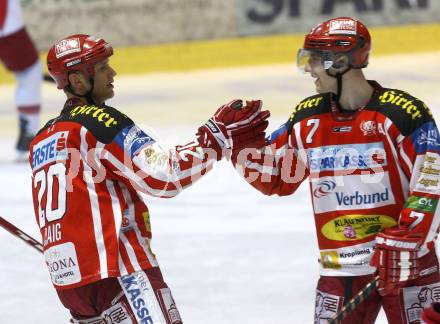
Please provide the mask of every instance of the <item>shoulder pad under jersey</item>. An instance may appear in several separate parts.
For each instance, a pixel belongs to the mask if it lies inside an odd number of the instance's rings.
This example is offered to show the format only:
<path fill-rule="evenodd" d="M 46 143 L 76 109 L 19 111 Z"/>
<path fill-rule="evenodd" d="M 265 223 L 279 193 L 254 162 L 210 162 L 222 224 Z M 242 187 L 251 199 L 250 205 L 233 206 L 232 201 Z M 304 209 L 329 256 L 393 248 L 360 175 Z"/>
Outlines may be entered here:
<path fill-rule="evenodd" d="M 378 111 L 390 119 L 404 136 L 411 134 L 422 125 L 434 119 L 431 112 L 425 103 L 420 100 L 401 90 L 384 88 L 378 95 L 377 94 L 367 109 Z"/>
<path fill-rule="evenodd" d="M 76 106 L 62 114 L 57 121 L 67 121 L 79 123 L 90 131 L 95 136 L 97 140 L 105 144 L 110 143 L 119 132 L 124 128 L 130 125 L 134 124 L 132 120 L 124 114 L 113 107 L 105 106 L 84 105 L 82 106 Z"/>
<path fill-rule="evenodd" d="M 319 94 L 305 98 L 296 105 L 291 114 L 287 123 L 289 131 L 294 124 L 302 120 L 310 117 L 314 115 L 321 114 L 329 111 L 330 107 L 329 103 L 330 97 L 329 92 L 324 94 Z"/>

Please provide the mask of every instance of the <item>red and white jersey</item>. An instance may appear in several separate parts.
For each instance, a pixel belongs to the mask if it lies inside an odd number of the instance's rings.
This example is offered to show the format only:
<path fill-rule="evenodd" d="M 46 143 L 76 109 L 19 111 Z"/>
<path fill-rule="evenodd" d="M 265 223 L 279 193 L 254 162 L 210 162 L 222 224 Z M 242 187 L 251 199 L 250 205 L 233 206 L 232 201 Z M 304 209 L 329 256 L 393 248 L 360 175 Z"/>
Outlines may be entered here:
<path fill-rule="evenodd" d="M 369 266 L 369 262 L 374 249 L 376 233 L 388 227 L 400 226 L 423 237 L 424 243 L 419 253 L 420 257 L 433 249 L 440 221 L 437 205 L 440 192 L 440 143 L 439 132 L 428 108 L 423 102 L 400 90 L 382 88 L 376 82 L 370 81 L 375 90 L 372 97 L 365 107 L 354 112 L 345 112 L 340 109 L 331 94 L 319 94 L 305 99 L 296 106 L 289 120 L 270 136 L 264 149 L 251 154 L 239 156 L 236 165 L 254 187 L 266 194 L 291 195 L 303 180 L 309 178 L 320 256 L 321 274 L 331 276 L 346 276 L 372 274 L 375 269 Z"/>
<path fill-rule="evenodd" d="M 20 0 L 0 0 L 0 38 L 13 34 L 25 26 L 24 25 L 21 9 Z"/>
<path fill-rule="evenodd" d="M 75 288 L 108 277 L 118 277 L 132 272 L 157 266 L 157 261 L 150 247 L 151 233 L 148 209 L 143 198 L 147 194 L 158 197 L 173 197 L 200 177 L 210 169 L 217 155 L 200 146 L 198 141 L 191 142 L 184 146 L 177 146 L 168 152 L 162 150 L 153 138 L 134 124 L 132 120 L 112 107 L 106 106 L 81 105 L 70 99 L 58 117 L 48 122 L 31 143 L 30 152 L 30 164 L 32 168 L 33 197 L 35 213 L 42 237 L 46 262 L 54 285 L 58 289 Z"/>

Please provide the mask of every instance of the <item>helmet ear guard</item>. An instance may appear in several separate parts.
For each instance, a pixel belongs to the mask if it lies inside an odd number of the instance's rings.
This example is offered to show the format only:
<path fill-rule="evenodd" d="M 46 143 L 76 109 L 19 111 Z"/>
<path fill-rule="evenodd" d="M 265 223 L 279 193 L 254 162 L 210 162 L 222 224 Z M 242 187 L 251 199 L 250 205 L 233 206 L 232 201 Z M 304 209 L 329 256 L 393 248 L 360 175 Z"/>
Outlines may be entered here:
<path fill-rule="evenodd" d="M 349 69 L 350 67 L 350 60 L 348 56 L 340 53 L 335 55 L 334 61 L 330 69 L 336 72 L 342 72 Z"/>

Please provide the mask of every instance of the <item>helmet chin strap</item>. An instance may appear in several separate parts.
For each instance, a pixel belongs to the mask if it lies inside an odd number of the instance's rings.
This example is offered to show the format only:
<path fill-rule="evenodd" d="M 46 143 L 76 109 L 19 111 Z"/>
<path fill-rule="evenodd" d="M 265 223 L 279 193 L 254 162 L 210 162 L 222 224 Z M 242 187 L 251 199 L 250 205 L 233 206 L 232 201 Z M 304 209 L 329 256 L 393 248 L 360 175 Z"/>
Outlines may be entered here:
<path fill-rule="evenodd" d="M 97 105 L 92 97 L 92 93 L 94 88 L 94 80 L 93 78 L 89 78 L 89 83 L 90 81 L 91 86 L 90 90 L 86 93 L 82 95 L 76 92 L 71 86 L 70 81 L 69 83 L 66 87 L 67 91 L 78 97 L 81 97 L 86 99 L 87 101 L 88 102 L 93 105 Z"/>
<path fill-rule="evenodd" d="M 337 79 L 337 86 L 336 101 L 339 103 L 340 98 L 342 94 L 342 88 L 343 84 L 342 83 L 342 76 L 352 68 L 348 66 L 345 70 L 341 72 L 337 72 L 336 74 L 331 74 L 328 68 L 326 71 L 327 75 L 329 75 L 329 76 Z"/>

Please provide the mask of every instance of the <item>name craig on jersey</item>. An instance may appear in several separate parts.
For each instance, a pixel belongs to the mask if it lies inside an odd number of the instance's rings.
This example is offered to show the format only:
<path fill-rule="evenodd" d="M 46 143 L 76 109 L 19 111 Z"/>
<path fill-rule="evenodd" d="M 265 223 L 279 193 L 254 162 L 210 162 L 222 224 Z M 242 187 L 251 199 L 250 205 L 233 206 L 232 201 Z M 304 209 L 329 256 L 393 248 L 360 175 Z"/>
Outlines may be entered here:
<path fill-rule="evenodd" d="M 319 148 L 308 149 L 308 156 L 309 166 L 311 171 L 332 170 L 361 169 L 366 169 L 386 165 L 386 157 L 384 148 L 382 143 L 372 143 L 368 144 L 355 144 L 350 146 L 344 145 L 326 146 Z"/>

